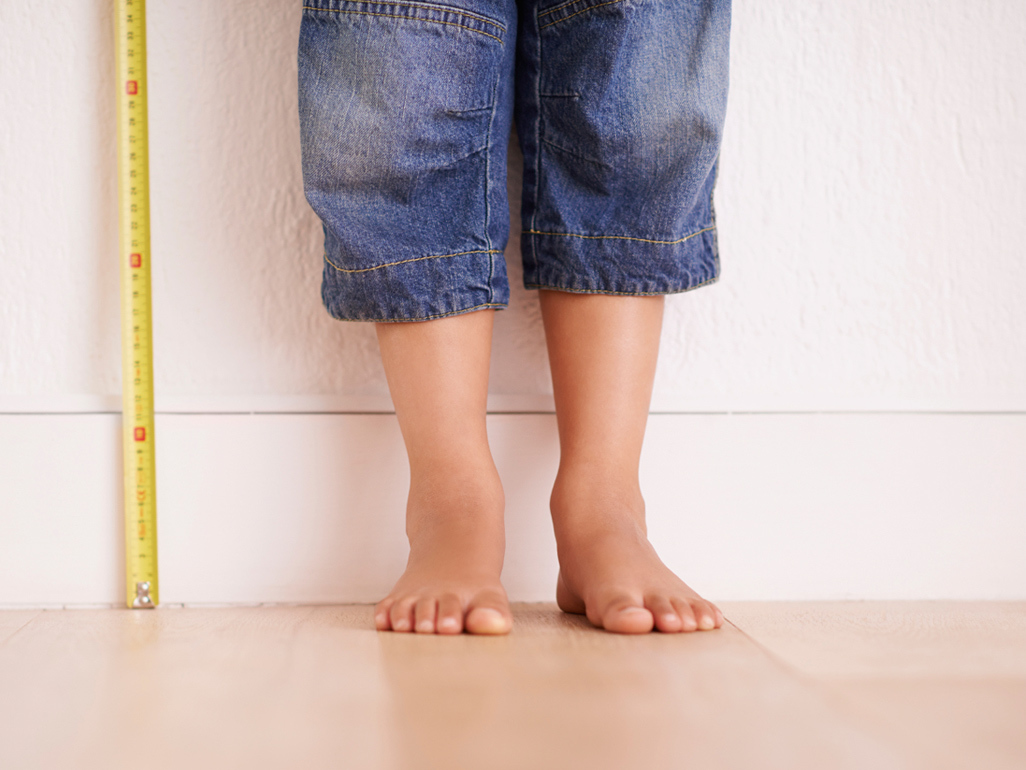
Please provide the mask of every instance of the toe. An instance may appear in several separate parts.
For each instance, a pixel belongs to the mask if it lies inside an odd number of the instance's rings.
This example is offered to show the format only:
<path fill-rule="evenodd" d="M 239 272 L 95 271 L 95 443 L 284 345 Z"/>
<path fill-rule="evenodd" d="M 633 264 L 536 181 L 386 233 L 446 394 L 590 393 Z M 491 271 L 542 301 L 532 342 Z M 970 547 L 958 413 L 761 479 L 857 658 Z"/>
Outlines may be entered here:
<path fill-rule="evenodd" d="M 486 607 L 476 607 L 468 612 L 466 623 L 467 631 L 474 634 L 497 635 L 507 634 L 511 629 L 511 622 L 509 618 L 497 609 Z"/>
<path fill-rule="evenodd" d="M 512 626 L 512 618 L 507 599 L 497 592 L 491 591 L 479 593 L 469 605 L 465 623 L 466 630 L 471 633 L 478 634 L 500 635 L 509 633 Z"/>
<path fill-rule="evenodd" d="M 390 621 L 390 609 L 394 601 L 390 597 L 379 602 L 375 609 L 374 616 L 375 626 L 378 631 L 390 630 L 391 626 Z"/>
<path fill-rule="evenodd" d="M 695 618 L 691 605 L 686 601 L 682 599 L 673 599 L 671 602 L 681 619 L 682 625 L 682 630 L 690 632 L 697 630 L 698 624 Z"/>
<path fill-rule="evenodd" d="M 645 606 L 651 613 L 654 619 L 655 628 L 662 632 L 680 632 L 683 627 L 681 618 L 666 596 L 651 596 L 646 599 Z"/>
<path fill-rule="evenodd" d="M 422 598 L 415 603 L 414 612 L 414 630 L 418 633 L 434 633 L 437 608 L 437 601 L 433 598 Z"/>
<path fill-rule="evenodd" d="M 715 614 L 710 607 L 708 603 L 703 600 L 693 600 L 691 603 L 695 618 L 698 624 L 699 630 L 711 630 L 715 628 Z"/>
<path fill-rule="evenodd" d="M 442 634 L 460 634 L 463 629 L 463 616 L 462 605 L 458 596 L 451 594 L 445 594 L 439 599 L 437 615 L 437 633 Z"/>
<path fill-rule="evenodd" d="M 616 633 L 632 634 L 647 633 L 654 628 L 654 619 L 652 613 L 639 602 L 628 599 L 621 599 L 610 603 L 602 613 L 602 626 L 605 630 Z"/>
<path fill-rule="evenodd" d="M 395 602 L 392 606 L 389 614 L 391 627 L 393 631 L 400 632 L 410 632 L 413 628 L 413 609 L 416 601 L 415 597 L 401 599 Z"/>

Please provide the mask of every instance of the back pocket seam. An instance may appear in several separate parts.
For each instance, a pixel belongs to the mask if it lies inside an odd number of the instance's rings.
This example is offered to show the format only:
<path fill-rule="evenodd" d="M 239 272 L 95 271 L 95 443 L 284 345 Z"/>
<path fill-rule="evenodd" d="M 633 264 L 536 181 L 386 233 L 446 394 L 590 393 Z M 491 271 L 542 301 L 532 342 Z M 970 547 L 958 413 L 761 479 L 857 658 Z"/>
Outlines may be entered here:
<path fill-rule="evenodd" d="M 537 17 L 539 22 L 547 15 L 556 14 L 553 20 L 539 25 L 539 30 L 552 26 L 586 12 L 601 7 L 625 2 L 622 0 L 578 0 L 568 0 L 568 1 L 547 9 L 540 10 Z"/>
<path fill-rule="evenodd" d="M 498 21 L 452 6 L 436 4 L 405 2 L 380 2 L 353 0 L 344 0 L 333 4 L 341 7 L 323 7 L 304 5 L 301 10 L 312 12 L 361 15 L 393 18 L 403 20 L 413 20 L 459 27 L 489 37 L 503 44 L 502 35 L 505 31 L 505 26 Z M 381 11 L 368 10 L 367 6 L 379 8 Z M 459 21 L 447 21 L 446 16 L 453 17 Z M 403 12 L 392 13 L 382 12 L 390 10 Z M 488 31 L 490 27 L 496 34 Z"/>

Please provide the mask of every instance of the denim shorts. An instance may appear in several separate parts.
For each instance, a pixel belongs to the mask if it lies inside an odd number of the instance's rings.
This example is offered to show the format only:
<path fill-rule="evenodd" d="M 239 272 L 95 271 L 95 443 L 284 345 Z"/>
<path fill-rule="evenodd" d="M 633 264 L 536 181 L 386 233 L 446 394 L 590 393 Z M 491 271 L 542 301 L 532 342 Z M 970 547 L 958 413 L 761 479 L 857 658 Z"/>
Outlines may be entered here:
<path fill-rule="evenodd" d="M 719 264 L 713 196 L 727 96 L 730 0 L 473 0 L 421 1 L 305 0 L 298 51 L 299 104 L 304 190 L 326 234 L 321 298 L 332 317 L 356 321 L 418 321 L 508 305 L 509 289 L 504 252 L 508 239 L 507 152 L 513 124 L 524 158 L 521 208 L 523 281 L 526 288 L 618 295 L 653 295 L 683 292 L 718 280 Z"/>

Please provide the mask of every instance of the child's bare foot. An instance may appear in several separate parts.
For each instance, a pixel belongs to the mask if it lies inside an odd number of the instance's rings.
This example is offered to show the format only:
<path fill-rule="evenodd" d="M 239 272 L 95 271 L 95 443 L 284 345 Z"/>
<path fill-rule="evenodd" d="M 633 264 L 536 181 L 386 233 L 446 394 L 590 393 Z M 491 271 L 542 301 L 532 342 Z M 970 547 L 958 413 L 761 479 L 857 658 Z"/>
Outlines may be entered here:
<path fill-rule="evenodd" d="M 389 388 L 409 457 L 411 478 L 405 526 L 411 547 L 407 569 L 389 595 L 375 609 L 376 628 L 404 632 L 457 634 L 464 630 L 478 634 L 506 634 L 513 624 L 507 598 L 499 580 L 504 557 L 503 489 L 488 446 L 486 415 L 490 350 L 494 308 L 414 323 L 377 323 L 376 328 Z"/>
<path fill-rule="evenodd" d="M 665 632 L 710 630 L 722 626 L 724 616 L 717 607 L 699 596 L 664 565 L 647 539 L 644 517 L 644 501 L 634 484 L 612 482 L 607 474 L 580 475 L 572 480 L 561 473 L 552 494 L 551 503 L 559 556 L 560 572 L 557 584 L 557 602 L 561 609 L 569 613 L 585 614 L 594 626 L 618 633 L 646 633 L 655 629 Z"/>
<path fill-rule="evenodd" d="M 389 595 L 376 606 L 375 621 L 377 629 L 423 633 L 458 634 L 465 630 L 477 634 L 507 634 L 512 627 L 512 618 L 506 594 L 499 581 L 504 551 L 503 515 L 504 497 L 500 481 L 490 460 L 449 468 L 437 467 L 424 479 L 412 481 L 407 511 L 407 532 L 411 546 L 407 568 Z"/>

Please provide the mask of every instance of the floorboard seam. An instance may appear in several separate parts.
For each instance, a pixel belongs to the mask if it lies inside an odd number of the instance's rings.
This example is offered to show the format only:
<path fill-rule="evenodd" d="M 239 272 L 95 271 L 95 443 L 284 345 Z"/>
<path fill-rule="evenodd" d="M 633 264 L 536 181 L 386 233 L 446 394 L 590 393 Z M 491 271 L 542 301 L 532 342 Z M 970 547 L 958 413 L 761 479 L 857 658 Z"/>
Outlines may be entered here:
<path fill-rule="evenodd" d="M 0 647 L 5 646 L 16 636 L 19 634 L 38 618 L 43 610 L 39 610 L 29 618 L 12 633 L 0 640 Z"/>

